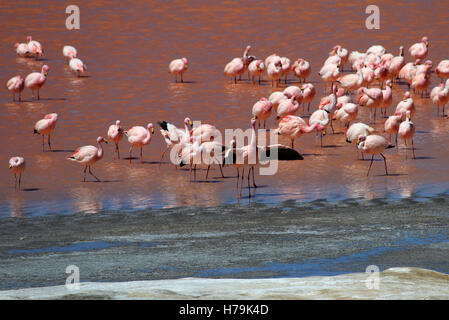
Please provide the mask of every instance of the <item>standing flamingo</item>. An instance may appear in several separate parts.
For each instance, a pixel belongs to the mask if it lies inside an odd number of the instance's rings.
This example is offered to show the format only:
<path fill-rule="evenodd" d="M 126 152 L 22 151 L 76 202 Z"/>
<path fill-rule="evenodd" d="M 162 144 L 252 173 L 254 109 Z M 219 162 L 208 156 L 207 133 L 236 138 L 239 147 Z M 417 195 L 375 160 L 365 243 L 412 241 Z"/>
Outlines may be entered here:
<path fill-rule="evenodd" d="M 292 115 L 287 115 L 280 119 L 278 126 L 274 131 L 279 135 L 285 136 L 291 139 L 291 147 L 294 148 L 294 140 L 299 138 L 304 134 L 313 132 L 315 129 L 320 130 L 324 129 L 321 124 L 317 122 L 310 126 L 300 117 Z"/>
<path fill-rule="evenodd" d="M 404 51 L 404 47 L 400 45 L 399 51 L 400 49 L 399 55 L 392 58 L 388 69 L 389 73 L 389 77 L 393 82 L 398 76 L 399 72 L 403 67 L 405 64 Z"/>
<path fill-rule="evenodd" d="M 437 105 L 437 112 L 439 115 L 439 107 L 442 106 L 443 108 L 443 117 L 444 115 L 445 110 L 445 106 L 449 101 L 449 78 L 444 85 L 442 82 L 440 85 L 433 88 L 430 94 L 430 98 L 432 102 L 436 105 Z"/>
<path fill-rule="evenodd" d="M 437 66 L 435 70 L 436 75 L 441 78 L 441 83 L 443 83 L 444 79 L 445 79 L 449 78 L 449 60 L 442 60 Z"/>
<path fill-rule="evenodd" d="M 237 82 L 237 76 L 242 74 L 243 73 L 245 69 L 244 62 L 242 58 L 235 58 L 225 66 L 224 71 L 224 75 L 227 76 L 232 77 L 234 80 L 235 85 Z"/>
<path fill-rule="evenodd" d="M 49 69 L 48 65 L 43 65 L 43 66 L 40 73 L 38 72 L 34 72 L 27 75 L 25 79 L 25 86 L 31 90 L 32 92 L 32 98 L 34 101 L 34 91 L 37 91 L 38 101 L 40 98 L 39 91 L 41 87 L 45 84 L 49 70 Z"/>
<path fill-rule="evenodd" d="M 271 80 L 272 84 L 272 86 L 274 86 L 274 82 L 276 82 L 276 87 L 278 87 L 280 78 L 282 77 L 283 70 L 282 67 L 282 63 L 280 58 L 276 59 L 273 59 L 274 61 L 267 65 L 267 75 L 270 80 Z"/>
<path fill-rule="evenodd" d="M 404 93 L 403 101 L 402 99 L 397 105 L 395 111 L 395 115 L 400 115 L 404 118 L 406 116 L 406 112 L 410 110 L 411 117 L 413 117 L 416 111 L 416 110 L 413 99 L 411 98 L 410 93 L 409 91 L 408 91 Z"/>
<path fill-rule="evenodd" d="M 175 76 L 175 81 L 177 84 L 177 77 L 179 74 L 181 78 L 181 82 L 183 82 L 183 76 L 184 72 L 186 72 L 188 68 L 188 62 L 187 58 L 184 57 L 180 59 L 176 59 L 170 62 L 169 67 L 169 72 L 173 75 Z"/>
<path fill-rule="evenodd" d="M 309 119 L 309 126 L 315 125 L 313 124 L 318 123 L 321 125 L 317 128 L 317 132 L 320 132 L 320 144 L 322 148 L 323 146 L 322 140 L 325 133 L 325 128 L 330 122 L 330 114 L 335 110 L 337 102 L 337 98 L 336 93 L 338 88 L 334 85 L 332 89 L 332 93 L 330 96 L 330 101 L 325 105 L 323 105 L 322 109 L 320 108 L 312 113 Z"/>
<path fill-rule="evenodd" d="M 266 120 L 270 117 L 272 110 L 273 105 L 272 104 L 269 100 L 264 97 L 263 96 L 260 100 L 253 105 L 252 112 L 253 116 L 258 120 L 259 126 L 260 127 L 261 120 L 262 121 L 264 121 L 264 127 L 265 129 Z"/>
<path fill-rule="evenodd" d="M 23 157 L 15 156 L 16 157 L 11 157 L 9 160 L 9 167 L 12 171 L 14 174 L 15 180 L 15 184 L 14 188 L 16 189 L 17 185 L 17 181 L 18 182 L 18 186 L 20 191 L 21 177 L 23 172 L 24 172 L 26 165 L 25 159 Z M 18 181 L 17 180 L 17 175 L 19 175 Z"/>
<path fill-rule="evenodd" d="M 306 78 L 311 74 L 311 67 L 309 62 L 301 58 L 294 62 L 292 66 L 292 70 L 295 76 L 299 78 L 300 82 L 305 82 Z"/>
<path fill-rule="evenodd" d="M 372 114 L 373 114 L 372 110 L 374 109 L 374 123 L 375 121 L 376 113 L 376 109 L 382 105 L 383 99 L 383 94 L 381 89 L 377 88 L 369 88 L 363 87 L 358 90 L 358 91 L 360 95 L 358 101 L 359 105 L 362 106 L 370 108 L 370 121 L 373 119 Z"/>
<path fill-rule="evenodd" d="M 415 133 L 415 126 L 411 120 L 411 115 L 410 111 L 406 111 L 406 120 L 401 123 L 399 127 L 398 134 L 400 138 L 404 140 L 405 144 L 407 144 L 407 140 L 411 140 L 412 149 L 413 155 L 413 159 L 416 159 L 414 150 L 413 137 Z M 407 157 L 407 152 L 406 155 Z"/>
<path fill-rule="evenodd" d="M 76 162 L 85 165 L 84 171 L 84 177 L 83 182 L 87 181 L 86 180 L 86 170 L 89 169 L 89 173 L 99 182 L 102 181 L 91 172 L 91 166 L 97 162 L 102 159 L 104 153 L 103 148 L 101 143 L 103 142 L 107 144 L 107 140 L 100 136 L 97 139 L 98 148 L 92 145 L 84 146 L 77 148 L 73 154 L 67 157 L 68 160 Z"/>
<path fill-rule="evenodd" d="M 397 146 L 397 141 L 399 128 L 402 121 L 403 116 L 402 113 L 399 115 L 393 115 L 389 117 L 388 118 L 385 122 L 384 125 L 384 130 L 385 132 L 390 134 L 390 141 L 392 136 L 392 134 L 396 134 L 395 138 L 396 148 Z"/>
<path fill-rule="evenodd" d="M 349 74 L 340 76 L 336 79 L 337 84 L 341 87 L 347 91 L 351 91 L 359 89 L 362 85 L 364 80 L 362 70 L 360 65 L 357 69 L 357 73 L 353 74 Z"/>
<path fill-rule="evenodd" d="M 425 59 L 428 53 L 429 41 L 427 37 L 422 37 L 421 42 L 413 44 L 409 49 L 409 52 L 411 56 L 415 59 Z"/>
<path fill-rule="evenodd" d="M 34 56 L 37 57 L 43 56 L 44 53 L 42 45 L 37 41 L 33 40 L 31 36 L 27 36 L 27 44 L 29 53 Z"/>
<path fill-rule="evenodd" d="M 337 55 L 341 60 L 341 65 L 343 71 L 344 65 L 347 61 L 349 57 L 349 53 L 347 49 L 344 48 L 340 45 L 335 45 L 333 49 L 329 54 L 330 56 L 335 55 Z"/>
<path fill-rule="evenodd" d="M 19 75 L 16 76 L 8 80 L 6 84 L 6 88 L 13 93 L 13 101 L 15 101 L 15 94 L 18 93 L 19 95 L 19 101 L 21 101 L 21 92 L 23 91 L 25 84 L 24 79 Z"/>
<path fill-rule="evenodd" d="M 17 55 L 20 57 L 28 57 L 30 54 L 28 46 L 26 43 L 15 43 L 14 47 L 16 50 Z"/>
<path fill-rule="evenodd" d="M 259 77 L 258 81 L 259 85 L 261 82 L 261 77 L 265 70 L 265 65 L 263 61 L 264 60 L 255 60 L 251 62 L 248 67 L 248 71 L 253 84 L 255 83 L 255 77 L 257 76 Z"/>
<path fill-rule="evenodd" d="M 289 58 L 285 57 L 281 57 L 282 71 L 282 76 L 284 76 L 284 82 L 287 83 L 288 74 L 290 73 L 291 69 L 291 63 Z"/>
<path fill-rule="evenodd" d="M 281 101 L 278 106 L 276 119 L 278 120 L 287 115 L 294 115 L 299 109 L 299 104 L 296 100 L 296 98 L 293 94 L 290 99 L 286 99 Z"/>
<path fill-rule="evenodd" d="M 87 69 L 87 67 L 80 59 L 72 57 L 70 60 L 69 65 L 70 69 L 77 74 L 78 77 L 80 77 L 80 74 L 85 72 Z"/>
<path fill-rule="evenodd" d="M 387 79 L 385 88 L 386 89 L 382 90 L 382 96 L 383 100 L 382 101 L 381 110 L 383 110 L 384 116 L 386 115 L 388 107 L 392 104 L 392 81 Z"/>
<path fill-rule="evenodd" d="M 69 45 L 65 45 L 63 48 L 62 53 L 63 51 L 63 56 L 68 60 L 72 59 L 73 58 L 77 58 L 77 49 L 74 47 Z"/>
<path fill-rule="evenodd" d="M 339 77 L 340 73 L 339 64 L 329 63 L 328 64 L 324 64 L 319 73 L 319 75 L 325 83 L 331 83 L 331 87 L 332 89 L 334 83 L 337 79 Z"/>
<path fill-rule="evenodd" d="M 194 127 L 191 132 L 191 140 L 193 143 L 193 137 L 199 136 L 200 140 L 200 144 L 207 141 L 220 140 L 221 136 L 221 132 L 214 126 L 209 124 L 202 124 Z"/>
<path fill-rule="evenodd" d="M 274 110 L 277 114 L 277 109 L 282 100 L 288 99 L 284 94 L 283 92 L 279 91 L 275 91 L 270 95 L 268 99 L 272 104 Z"/>
<path fill-rule="evenodd" d="M 174 125 L 165 121 L 158 122 L 159 126 L 161 127 L 160 131 L 168 147 L 162 153 L 160 161 L 161 166 L 163 158 L 167 150 L 172 148 L 176 145 L 180 146 L 181 151 L 184 144 L 190 143 L 190 133 L 192 124 L 193 124 L 190 118 L 186 117 L 184 120 L 184 130 L 179 129 Z"/>
<path fill-rule="evenodd" d="M 51 152 L 52 148 L 51 147 L 50 137 L 56 126 L 56 123 L 58 119 L 58 114 L 56 113 L 52 113 L 44 116 L 44 118 L 36 122 L 35 126 L 34 127 L 34 134 L 41 134 L 42 136 L 42 151 L 44 151 L 44 136 L 47 135 L 48 137 L 48 144 Z"/>
<path fill-rule="evenodd" d="M 304 107 L 307 102 L 308 104 L 307 112 L 309 113 L 310 111 L 310 104 L 313 100 L 316 94 L 316 91 L 314 85 L 310 83 L 306 83 L 301 87 L 303 98 L 302 102 Z"/>
<path fill-rule="evenodd" d="M 129 159 L 131 164 L 132 156 L 132 149 L 135 147 L 140 149 L 140 159 L 143 164 L 143 146 L 150 144 L 152 136 L 154 132 L 153 124 L 149 123 L 146 128 L 139 126 L 134 126 L 124 132 L 128 139 L 128 141 L 131 145 L 129 153 Z"/>
<path fill-rule="evenodd" d="M 123 136 L 123 129 L 120 124 L 120 120 L 116 120 L 115 124 L 113 124 L 109 126 L 107 134 L 109 141 L 115 143 L 115 151 L 118 155 L 118 159 L 120 159 L 120 155 L 118 143 L 122 140 Z"/>
<path fill-rule="evenodd" d="M 387 165 L 386 161 L 386 157 L 382 153 L 383 151 L 390 148 L 394 148 L 394 145 L 390 144 L 385 138 L 379 135 L 373 134 L 366 136 L 360 136 L 358 139 L 358 149 L 362 151 L 363 153 L 372 154 L 372 158 L 370 164 L 367 175 L 368 177 L 374 158 L 374 154 L 380 154 L 384 160 L 385 168 L 385 174 L 388 175 Z"/>

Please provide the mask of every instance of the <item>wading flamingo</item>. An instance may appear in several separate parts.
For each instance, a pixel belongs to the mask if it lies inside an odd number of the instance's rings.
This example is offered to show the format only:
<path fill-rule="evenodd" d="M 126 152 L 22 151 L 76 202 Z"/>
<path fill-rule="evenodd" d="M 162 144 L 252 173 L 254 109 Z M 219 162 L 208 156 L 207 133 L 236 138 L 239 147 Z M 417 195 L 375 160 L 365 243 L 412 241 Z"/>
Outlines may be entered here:
<path fill-rule="evenodd" d="M 300 82 L 305 82 L 306 78 L 311 75 L 311 67 L 309 62 L 301 58 L 294 62 L 294 63 L 292 67 L 292 70 L 295 76 L 299 78 Z"/>
<path fill-rule="evenodd" d="M 30 55 L 29 48 L 28 50 L 28 45 L 25 43 L 15 43 L 14 47 L 16 50 L 17 55 L 20 57 L 29 57 Z"/>
<path fill-rule="evenodd" d="M 392 134 L 395 134 L 395 138 L 396 148 L 397 146 L 397 141 L 399 128 L 402 121 L 403 115 L 401 114 L 399 115 L 393 115 L 389 117 L 388 118 L 385 122 L 384 125 L 384 131 L 390 135 L 390 141 L 392 137 Z"/>
<path fill-rule="evenodd" d="M 21 92 L 23 91 L 25 84 L 24 79 L 19 75 L 16 76 L 8 80 L 6 84 L 6 88 L 13 94 L 13 101 L 15 101 L 15 94 L 18 93 L 19 95 L 19 101 L 21 101 Z"/>
<path fill-rule="evenodd" d="M 84 146 L 77 148 L 73 154 L 67 157 L 68 160 L 76 162 L 81 164 L 85 166 L 84 171 L 84 175 L 83 182 L 87 181 L 86 180 L 86 170 L 88 169 L 89 173 L 99 182 L 101 182 L 101 180 L 93 174 L 91 170 L 91 166 L 97 162 L 102 159 L 104 153 L 102 145 L 102 142 L 107 143 L 107 140 L 100 136 L 97 139 L 98 148 L 92 145 Z"/>
<path fill-rule="evenodd" d="M 37 92 L 38 101 L 40 98 L 39 91 L 44 84 L 45 84 L 49 70 L 49 69 L 48 65 L 43 65 L 43 66 L 40 73 L 38 72 L 34 72 L 27 75 L 25 79 L 25 86 L 31 90 L 32 92 L 32 98 L 34 101 L 34 91 L 38 91 Z"/>
<path fill-rule="evenodd" d="M 276 82 L 276 87 L 278 87 L 280 79 L 282 76 L 283 71 L 282 68 L 282 63 L 280 57 L 278 60 L 274 59 L 273 58 L 274 61 L 269 64 L 267 68 L 267 73 L 268 79 L 272 81 L 272 86 L 274 86 L 274 82 Z"/>
<path fill-rule="evenodd" d="M 277 111 L 279 104 L 284 100 L 289 98 L 285 96 L 283 92 L 279 91 L 275 91 L 270 95 L 268 99 L 272 104 L 274 110 L 277 114 Z"/>
<path fill-rule="evenodd" d="M 290 99 L 286 99 L 281 101 L 278 106 L 276 115 L 276 119 L 278 120 L 287 115 L 294 115 L 299 109 L 299 104 L 296 100 L 296 98 L 293 94 Z"/>
<path fill-rule="evenodd" d="M 429 41 L 427 37 L 422 37 L 421 42 L 413 44 L 409 49 L 409 52 L 411 56 L 415 59 L 425 59 L 428 53 Z"/>
<path fill-rule="evenodd" d="M 408 91 L 404 93 L 403 101 L 402 99 L 397 105 L 396 108 L 394 115 L 401 115 L 404 121 L 407 111 L 410 111 L 411 117 L 413 117 L 416 111 L 416 110 L 413 99 L 411 98 L 410 93 L 409 91 Z"/>
<path fill-rule="evenodd" d="M 375 133 L 375 129 L 363 123 L 359 122 L 353 124 L 346 130 L 345 134 L 347 143 L 355 143 L 356 147 L 356 151 L 358 148 L 358 138 L 362 136 L 367 136 Z M 363 160 L 363 154 L 361 151 L 362 158 Z"/>
<path fill-rule="evenodd" d="M 441 78 L 441 83 L 443 83 L 444 79 L 445 79 L 449 78 L 449 60 L 442 60 L 437 66 L 435 70 L 436 75 Z"/>
<path fill-rule="evenodd" d="M 143 146 L 150 144 L 152 136 L 154 132 L 153 123 L 148 123 L 147 128 L 140 126 L 134 126 L 124 132 L 128 139 L 128 141 L 131 145 L 129 153 L 129 159 L 131 164 L 132 152 L 133 148 L 140 148 L 140 159 L 143 164 Z"/>
<path fill-rule="evenodd" d="M 15 180 L 15 184 L 14 188 L 16 189 L 17 187 L 17 183 L 18 181 L 18 186 L 20 191 L 21 177 L 23 172 L 24 172 L 26 165 L 25 159 L 23 157 L 15 156 L 16 157 L 11 157 L 9 160 L 9 165 L 10 171 L 11 169 L 14 174 Z M 18 180 L 17 178 L 18 175 Z"/>
<path fill-rule="evenodd" d="M 44 55 L 44 53 L 42 45 L 37 41 L 33 40 L 31 36 L 27 36 L 27 42 L 28 50 L 31 55 L 35 57 L 40 57 Z"/>
<path fill-rule="evenodd" d="M 184 130 L 178 128 L 174 125 L 166 121 L 157 122 L 161 128 L 160 131 L 166 143 L 167 147 L 163 152 L 160 161 L 160 166 L 162 163 L 163 157 L 168 150 L 172 148 L 176 145 L 178 145 L 182 148 L 181 144 L 185 144 L 190 143 L 190 133 L 192 124 L 193 124 L 190 118 L 186 117 L 184 120 Z M 174 168 L 177 168 L 176 163 Z"/>
<path fill-rule="evenodd" d="M 114 154 L 117 153 L 118 157 L 120 160 L 119 143 L 123 137 L 123 129 L 120 124 L 121 124 L 120 120 L 116 120 L 115 124 L 110 125 L 108 129 L 107 135 L 109 140 L 115 144 L 115 150 Z"/>
<path fill-rule="evenodd" d="M 77 51 L 75 47 L 69 45 L 65 45 L 63 48 L 62 53 L 63 51 L 63 56 L 68 60 L 72 59 L 73 58 L 77 58 Z"/>
<path fill-rule="evenodd" d="M 248 71 L 253 84 L 255 84 L 255 77 L 259 76 L 258 77 L 258 82 L 260 85 L 261 81 L 261 77 L 265 70 L 265 65 L 263 61 L 264 60 L 255 60 L 251 62 L 248 67 Z"/>
<path fill-rule="evenodd" d="M 87 69 L 87 67 L 80 59 L 72 57 L 69 62 L 69 67 L 72 71 L 76 73 L 79 78 L 80 76 L 80 74 L 85 72 Z"/>
<path fill-rule="evenodd" d="M 321 125 L 321 124 L 317 122 L 310 126 L 300 117 L 292 115 L 288 115 L 280 119 L 278 126 L 275 130 L 276 134 L 288 137 L 291 141 L 291 147 L 294 148 L 294 140 L 300 138 L 303 134 L 312 132 L 316 129 L 321 130 L 325 129 Z"/>
<path fill-rule="evenodd" d="M 413 137 L 415 133 L 415 126 L 411 120 L 411 115 L 410 111 L 406 111 L 406 120 L 401 123 L 399 127 L 398 134 L 400 138 L 404 140 L 405 145 L 407 145 L 407 140 L 411 140 L 412 149 L 413 155 L 413 159 L 416 159 L 414 150 Z M 406 153 L 406 158 L 407 156 L 407 151 Z"/>
<path fill-rule="evenodd" d="M 44 116 L 44 118 L 36 122 L 35 126 L 34 127 L 34 134 L 41 134 L 42 136 L 42 151 L 44 151 L 44 136 L 47 135 L 48 137 L 48 145 L 50 149 L 50 151 L 52 150 L 51 145 L 50 137 L 54 130 L 56 126 L 56 123 L 58 119 L 58 114 L 56 113 L 52 113 Z"/>
<path fill-rule="evenodd" d="M 430 94 L 430 98 L 432 102 L 436 105 L 437 105 L 437 114 L 439 114 L 439 107 L 442 106 L 443 108 L 443 117 L 444 115 L 445 110 L 445 106 L 449 101 L 449 78 L 444 85 L 442 82 L 441 84 L 433 88 Z"/>
<path fill-rule="evenodd" d="M 260 100 L 253 105 L 252 112 L 253 116 L 258 120 L 259 128 L 261 127 L 261 121 L 265 122 L 264 123 L 264 129 L 266 126 L 266 120 L 270 117 L 272 110 L 273 105 L 272 104 L 269 100 L 264 97 L 263 96 Z"/>
<path fill-rule="evenodd" d="M 368 177 L 374 158 L 374 154 L 380 154 L 384 160 L 385 168 L 385 174 L 388 175 L 387 165 L 386 158 L 383 154 L 384 150 L 395 147 L 391 144 L 385 138 L 379 135 L 373 134 L 366 136 L 360 136 L 358 139 L 358 149 L 362 151 L 363 153 L 372 154 L 372 158 L 370 164 L 367 175 Z"/>
<path fill-rule="evenodd" d="M 316 94 L 316 91 L 314 85 L 310 83 L 306 83 L 301 87 L 303 98 L 302 102 L 304 107 L 306 103 L 308 104 L 307 111 L 309 114 L 310 110 L 310 104 L 313 100 Z"/>
<path fill-rule="evenodd" d="M 169 67 L 169 73 L 170 73 L 175 76 L 175 82 L 177 83 L 177 77 L 179 74 L 181 78 L 181 82 L 183 82 L 183 76 L 184 72 L 186 72 L 188 68 L 188 62 L 187 58 L 183 57 L 184 58 L 176 59 L 170 62 Z"/>

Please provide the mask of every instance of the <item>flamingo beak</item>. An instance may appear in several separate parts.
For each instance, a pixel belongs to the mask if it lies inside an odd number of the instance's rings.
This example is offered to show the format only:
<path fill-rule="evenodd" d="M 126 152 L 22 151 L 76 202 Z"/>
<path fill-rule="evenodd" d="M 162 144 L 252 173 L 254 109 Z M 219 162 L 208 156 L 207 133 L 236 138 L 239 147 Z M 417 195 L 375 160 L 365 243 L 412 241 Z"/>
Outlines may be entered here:
<path fill-rule="evenodd" d="M 326 134 L 326 132 L 323 128 L 323 130 L 322 132 L 324 137 Z"/>
<path fill-rule="evenodd" d="M 192 126 L 193 124 L 193 122 L 191 121 L 189 121 L 189 125 Z"/>
<path fill-rule="evenodd" d="M 104 139 L 102 140 L 107 144 L 108 144 L 108 140 Z"/>
<path fill-rule="evenodd" d="M 151 133 L 154 133 L 154 128 L 151 128 Z"/>
<path fill-rule="evenodd" d="M 255 117 L 251 120 L 257 120 L 259 118 L 257 116 L 253 116 Z"/>
<path fill-rule="evenodd" d="M 11 163 L 10 165 L 9 163 L 9 169 L 13 168 L 12 167 Z"/>
<path fill-rule="evenodd" d="M 426 46 L 427 47 L 431 46 L 430 45 L 428 41 L 425 42 Z"/>

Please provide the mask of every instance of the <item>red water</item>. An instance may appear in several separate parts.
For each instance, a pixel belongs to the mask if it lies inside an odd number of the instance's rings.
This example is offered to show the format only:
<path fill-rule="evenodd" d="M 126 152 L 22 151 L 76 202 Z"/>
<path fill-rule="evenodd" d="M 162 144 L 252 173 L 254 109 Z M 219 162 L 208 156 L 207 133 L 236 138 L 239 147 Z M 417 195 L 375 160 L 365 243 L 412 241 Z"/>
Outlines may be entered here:
<path fill-rule="evenodd" d="M 202 182 L 189 183 L 189 172 L 178 170 L 165 163 L 159 168 L 158 160 L 166 145 L 157 130 L 150 145 L 144 148 L 145 163 L 112 160 L 113 147 L 108 145 L 103 159 L 94 166 L 94 171 L 105 183 L 82 183 L 82 166 L 64 159 L 70 152 L 80 145 L 94 144 L 99 135 L 105 136 L 108 126 L 118 119 L 127 127 L 165 120 L 181 125 L 185 116 L 212 124 L 222 130 L 226 128 L 248 128 L 252 105 L 262 96 L 268 97 L 274 90 L 267 81 L 259 86 L 243 81 L 236 85 L 222 75 L 224 65 L 233 58 L 241 55 L 246 45 L 252 44 L 252 54 L 263 59 L 273 52 L 292 60 L 302 57 L 311 62 L 313 71 L 309 79 L 317 88 L 318 93 L 311 109 L 315 109 L 324 89 L 317 72 L 333 45 L 340 44 L 349 50 L 365 51 L 370 45 L 381 44 L 396 55 L 401 44 L 407 48 L 426 34 L 431 44 L 429 57 L 435 64 L 448 57 L 449 47 L 447 33 L 448 3 L 444 1 L 377 1 L 381 16 L 380 30 L 366 30 L 365 25 L 365 4 L 358 1 L 332 2 L 288 1 L 226 2 L 176 1 L 143 4 L 124 1 L 78 2 L 81 14 L 81 30 L 65 29 L 65 3 L 50 1 L 32 3 L 4 1 L 0 5 L 1 31 L 0 73 L 4 82 L 14 75 L 38 71 L 44 63 L 50 66 L 49 79 L 41 91 L 41 101 L 31 101 L 30 90 L 23 91 L 24 103 L 13 102 L 7 89 L 0 90 L 1 112 L 0 124 L 1 148 L 0 163 L 5 164 L 0 173 L 3 191 L 0 197 L 0 215 L 26 215 L 85 211 L 94 212 L 104 209 L 120 210 L 167 206 L 217 205 L 222 203 L 255 201 L 275 203 L 289 199 L 304 201 L 319 198 L 327 199 L 393 197 L 407 197 L 417 192 L 430 193 L 444 192 L 448 186 L 447 150 L 449 123 L 436 115 L 436 109 L 428 100 L 413 95 L 418 111 L 413 121 L 417 128 L 415 143 L 417 160 L 406 159 L 402 142 L 399 149 L 386 151 L 391 176 L 383 176 L 383 163 L 375 161 L 370 178 L 365 177 L 369 162 L 358 161 L 354 146 L 346 144 L 343 134 L 329 134 L 323 139 L 327 148 L 320 148 L 313 134 L 304 136 L 294 144 L 305 157 L 305 161 L 281 162 L 277 175 L 255 177 L 260 187 L 250 201 L 247 197 L 248 190 L 243 190 L 243 200 L 237 197 L 234 178 L 220 179 L 219 171 L 214 169 L 208 182 L 204 182 L 205 171 L 200 171 L 198 176 Z M 41 152 L 41 137 L 33 134 L 34 123 L 49 112 L 57 112 L 60 117 L 52 139 L 54 152 Z M 42 43 L 45 51 L 44 61 L 17 58 L 13 46 L 15 42 L 24 42 L 28 34 Z M 62 55 L 62 46 L 69 44 L 75 46 L 81 58 L 88 67 L 87 77 L 77 78 L 70 72 Z M 7 166 L 8 158 L 14 154 L 26 157 L 27 167 L 23 177 L 23 191 L 15 191 L 13 177 Z M 175 83 L 167 71 L 168 62 L 183 55 L 189 59 L 189 69 L 184 78 L 186 83 Z M 406 87 L 395 85 L 393 106 L 397 104 Z M 361 110 L 357 121 L 369 122 L 368 110 Z M 123 156 L 129 150 L 129 146 L 125 138 L 120 145 Z M 225 168 L 226 176 L 235 176 L 235 169 Z M 440 82 L 433 74 L 431 88 Z M 275 119 L 270 118 L 269 127 L 276 128 Z M 383 119 L 374 126 L 382 128 Z M 344 129 L 336 124 L 337 133 Z"/>

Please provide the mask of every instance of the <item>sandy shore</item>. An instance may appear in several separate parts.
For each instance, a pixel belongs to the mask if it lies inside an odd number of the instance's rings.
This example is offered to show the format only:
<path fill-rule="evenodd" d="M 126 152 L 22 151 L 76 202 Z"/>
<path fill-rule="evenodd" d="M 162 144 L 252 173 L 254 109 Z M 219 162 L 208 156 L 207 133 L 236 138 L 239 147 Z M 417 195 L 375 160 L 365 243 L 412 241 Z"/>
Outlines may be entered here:
<path fill-rule="evenodd" d="M 418 268 L 391 268 L 379 273 L 379 289 L 369 289 L 367 285 L 367 273 L 357 273 L 326 277 L 286 278 L 272 279 L 214 279 L 188 278 L 168 280 L 142 281 L 107 283 L 97 283 L 93 282 L 81 283 L 79 289 L 70 290 L 62 286 L 0 291 L 0 299 L 201 299 L 329 299 L 449 299 L 449 275 Z"/>

